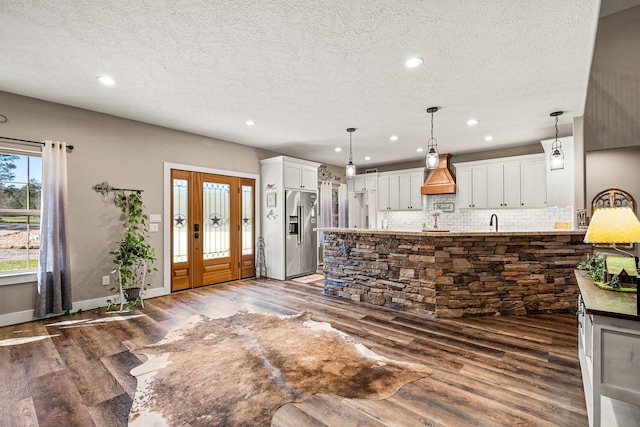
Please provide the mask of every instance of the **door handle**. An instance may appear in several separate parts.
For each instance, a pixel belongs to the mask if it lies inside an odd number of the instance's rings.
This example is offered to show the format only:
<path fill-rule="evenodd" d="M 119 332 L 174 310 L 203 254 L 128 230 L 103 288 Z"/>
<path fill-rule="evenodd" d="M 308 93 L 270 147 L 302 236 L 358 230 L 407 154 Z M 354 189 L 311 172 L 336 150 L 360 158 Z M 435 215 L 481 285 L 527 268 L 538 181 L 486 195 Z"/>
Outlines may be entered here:
<path fill-rule="evenodd" d="M 200 235 L 197 231 L 194 235 L 194 238 L 198 239 L 200 236 Z"/>
<path fill-rule="evenodd" d="M 298 206 L 297 211 L 298 209 L 298 229 L 297 242 L 299 245 L 304 243 L 302 239 L 304 238 L 302 236 L 304 227 L 303 225 L 304 221 L 302 215 L 303 211 L 302 210 L 302 206 Z"/>
<path fill-rule="evenodd" d="M 196 224 L 198 223 L 194 224 L 194 230 L 195 232 L 199 232 L 200 230 L 200 224 Z"/>

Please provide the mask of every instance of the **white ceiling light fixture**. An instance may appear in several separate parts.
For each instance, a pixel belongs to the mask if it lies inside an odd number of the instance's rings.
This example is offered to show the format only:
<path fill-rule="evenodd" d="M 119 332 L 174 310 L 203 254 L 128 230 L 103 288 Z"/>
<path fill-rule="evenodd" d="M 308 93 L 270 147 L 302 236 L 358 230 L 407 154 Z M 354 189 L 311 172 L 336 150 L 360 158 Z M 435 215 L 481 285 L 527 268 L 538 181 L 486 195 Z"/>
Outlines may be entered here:
<path fill-rule="evenodd" d="M 408 59 L 405 64 L 407 68 L 414 68 L 420 66 L 424 61 L 422 58 L 418 57 L 414 57 L 409 59 Z"/>
<path fill-rule="evenodd" d="M 355 176 L 356 174 L 356 166 L 353 164 L 352 159 L 352 133 L 357 130 L 355 129 L 357 128 L 347 128 L 346 130 L 349 134 L 349 162 L 346 167 L 346 176 L 347 178 L 351 178 Z"/>
<path fill-rule="evenodd" d="M 115 85 L 115 80 L 110 76 L 106 75 L 102 75 L 97 77 L 98 81 L 102 84 L 107 86 L 111 86 Z"/>
<path fill-rule="evenodd" d="M 371 159 L 371 157 L 370 156 L 366 156 L 364 159 L 366 160 L 364 161 L 370 161 Z"/>
<path fill-rule="evenodd" d="M 562 111 L 558 111 L 550 114 L 551 117 L 555 117 L 555 141 L 552 143 L 550 159 L 550 170 L 557 170 L 564 169 L 564 154 L 562 150 L 562 145 L 558 138 L 558 117 L 564 113 Z"/>
<path fill-rule="evenodd" d="M 493 140 L 494 139 L 493 136 L 489 135 L 488 135 L 484 137 L 484 141 L 487 141 L 488 142 Z"/>
<path fill-rule="evenodd" d="M 438 107 L 431 107 L 426 110 L 431 116 L 431 136 L 428 140 L 427 152 L 426 159 L 426 165 L 427 169 L 437 169 L 439 164 L 439 154 L 437 148 L 437 140 L 433 136 L 433 117 L 434 113 L 438 111 Z"/>
<path fill-rule="evenodd" d="M 342 151 L 341 147 L 337 147 L 333 150 L 336 152 L 340 152 Z"/>
<path fill-rule="evenodd" d="M 424 151 L 425 150 L 421 147 L 420 147 L 416 149 L 416 152 L 420 153 Z"/>
<path fill-rule="evenodd" d="M 477 119 L 472 119 L 474 118 L 467 120 L 467 125 L 472 126 L 477 125 L 479 123 Z"/>
<path fill-rule="evenodd" d="M 394 135 L 390 137 L 390 140 L 393 141 L 398 141 L 399 137 L 395 135 Z"/>
<path fill-rule="evenodd" d="M 244 123 L 248 126 L 254 126 L 256 124 L 255 121 L 251 120 L 248 120 Z"/>

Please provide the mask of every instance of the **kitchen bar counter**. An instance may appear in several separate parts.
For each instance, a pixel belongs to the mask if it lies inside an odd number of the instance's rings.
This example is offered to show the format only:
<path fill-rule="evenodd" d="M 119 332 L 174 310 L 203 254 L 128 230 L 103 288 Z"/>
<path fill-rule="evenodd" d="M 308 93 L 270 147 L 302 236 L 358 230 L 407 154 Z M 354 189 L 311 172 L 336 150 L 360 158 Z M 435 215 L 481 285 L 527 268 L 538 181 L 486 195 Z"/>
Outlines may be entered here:
<path fill-rule="evenodd" d="M 452 232 L 435 232 L 326 228 L 318 228 L 324 235 L 324 254 L 325 294 L 410 312 L 441 317 L 456 317 L 486 315 L 520 315 L 545 312 L 576 312 L 578 290 L 573 268 L 592 251 L 591 245 L 583 243 L 584 231 L 560 230 L 549 231 L 483 232 L 460 231 Z"/>
<path fill-rule="evenodd" d="M 370 234 L 400 236 L 438 236 L 442 237 L 459 236 L 523 236 L 573 235 L 584 236 L 586 230 L 558 230 L 536 231 L 459 231 L 434 230 L 418 231 L 400 230 L 378 229 L 352 228 L 317 228 L 316 231 L 329 232 L 349 232 L 359 234 Z"/>

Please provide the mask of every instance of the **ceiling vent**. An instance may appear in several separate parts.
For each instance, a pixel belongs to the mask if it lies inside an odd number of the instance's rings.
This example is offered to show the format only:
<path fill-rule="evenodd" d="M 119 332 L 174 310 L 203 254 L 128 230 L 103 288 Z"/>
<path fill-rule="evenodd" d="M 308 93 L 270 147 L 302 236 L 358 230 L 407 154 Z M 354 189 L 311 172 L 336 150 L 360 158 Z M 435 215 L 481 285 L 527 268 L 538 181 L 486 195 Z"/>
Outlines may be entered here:
<path fill-rule="evenodd" d="M 432 170 L 421 188 L 421 194 L 425 195 L 432 194 L 456 194 L 456 186 L 455 181 L 449 169 L 449 160 L 452 154 L 441 154 L 439 157 L 439 165 L 437 169 Z"/>

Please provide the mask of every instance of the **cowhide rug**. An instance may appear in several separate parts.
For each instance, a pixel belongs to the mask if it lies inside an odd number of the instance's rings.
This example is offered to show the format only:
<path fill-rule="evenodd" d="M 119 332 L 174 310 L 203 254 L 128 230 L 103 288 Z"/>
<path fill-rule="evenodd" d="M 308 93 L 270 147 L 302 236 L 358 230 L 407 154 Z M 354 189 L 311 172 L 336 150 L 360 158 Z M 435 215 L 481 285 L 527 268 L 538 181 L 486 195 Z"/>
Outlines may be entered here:
<path fill-rule="evenodd" d="M 351 398 L 381 399 L 391 396 L 404 384 L 428 375 L 432 372 L 426 366 L 392 360 L 379 356 L 346 334 L 332 328 L 330 324 L 310 320 L 312 313 L 305 312 L 294 316 L 282 316 L 252 313 L 238 313 L 228 318 L 214 319 L 203 316 L 193 316 L 182 325 L 171 331 L 159 343 L 134 351 L 148 357 L 147 361 L 130 372 L 137 377 L 138 383 L 129 419 L 129 426 L 268 426 L 275 411 L 282 405 L 289 402 L 301 402 L 315 393 L 326 393 Z"/>

